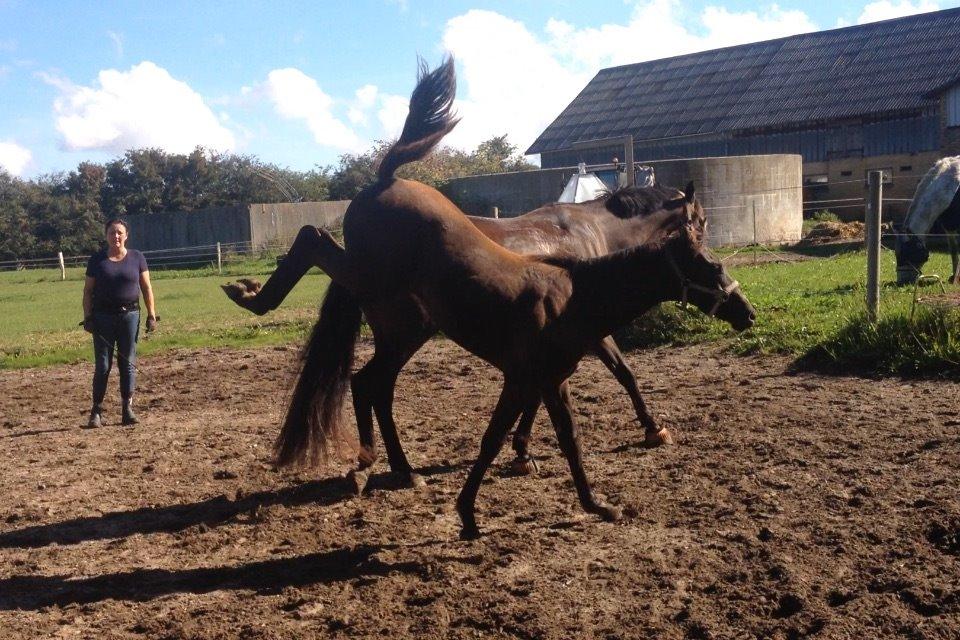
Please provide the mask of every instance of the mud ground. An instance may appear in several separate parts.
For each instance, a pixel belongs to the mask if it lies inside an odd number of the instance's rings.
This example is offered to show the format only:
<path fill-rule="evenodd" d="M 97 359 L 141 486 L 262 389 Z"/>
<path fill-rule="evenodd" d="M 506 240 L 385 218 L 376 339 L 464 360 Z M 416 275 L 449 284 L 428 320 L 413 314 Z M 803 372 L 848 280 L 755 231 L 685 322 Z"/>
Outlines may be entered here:
<path fill-rule="evenodd" d="M 786 359 L 734 358 L 704 347 L 642 351 L 627 356 L 654 412 L 674 433 L 676 446 L 646 451 L 626 395 L 596 360 L 585 361 L 573 380 L 589 475 L 598 491 L 625 509 L 625 520 L 607 524 L 582 513 L 548 422 L 538 417 L 533 445 L 542 469 L 538 477 L 510 477 L 507 446 L 477 500 L 482 539 L 462 543 L 454 504 L 499 389 L 499 374 L 444 340 L 434 340 L 409 364 L 398 385 L 397 413 L 409 457 L 427 475 L 425 489 L 393 488 L 381 461 L 366 496 L 352 497 L 341 465 L 294 473 L 274 471 L 268 458 L 295 371 L 296 351 L 289 349 L 187 351 L 142 360 L 137 402 L 144 422 L 136 428 L 119 427 L 117 398 L 111 398 L 101 430 L 85 430 L 90 364 L 0 373 L 0 638 L 152 638 L 173 639 L 388 638 L 960 638 L 960 384 L 935 381 L 874 380 L 789 373 Z"/>

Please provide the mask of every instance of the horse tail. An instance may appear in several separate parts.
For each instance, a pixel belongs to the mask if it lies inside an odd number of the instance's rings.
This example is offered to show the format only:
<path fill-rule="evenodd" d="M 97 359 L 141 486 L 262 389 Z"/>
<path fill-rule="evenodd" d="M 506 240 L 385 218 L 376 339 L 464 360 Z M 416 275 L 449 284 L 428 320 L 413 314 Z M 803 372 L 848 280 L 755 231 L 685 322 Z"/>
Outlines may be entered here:
<path fill-rule="evenodd" d="M 319 316 L 301 356 L 303 364 L 283 426 L 274 446 L 277 465 L 286 466 L 307 461 L 313 465 L 326 458 L 330 452 L 343 443 L 342 432 L 342 408 L 353 364 L 355 344 L 361 320 L 361 310 L 355 297 L 344 286 L 331 282 L 321 307 Z"/>
<path fill-rule="evenodd" d="M 381 181 L 391 178 L 399 167 L 407 163 L 421 159 L 426 156 L 459 121 L 452 110 L 456 89 L 456 80 L 453 57 L 449 57 L 437 68 L 430 72 L 424 59 L 419 59 L 418 82 L 411 96 L 408 114 L 400 137 L 388 150 L 380 162 L 377 173 L 378 177 Z"/>

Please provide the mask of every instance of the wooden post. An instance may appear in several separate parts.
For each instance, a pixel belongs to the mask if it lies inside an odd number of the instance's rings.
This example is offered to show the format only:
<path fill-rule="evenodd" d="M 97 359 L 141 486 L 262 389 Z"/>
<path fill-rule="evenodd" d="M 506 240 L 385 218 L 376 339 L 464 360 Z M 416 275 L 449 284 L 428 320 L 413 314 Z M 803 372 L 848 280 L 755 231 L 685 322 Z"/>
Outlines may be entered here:
<path fill-rule="evenodd" d="M 879 273 L 881 206 L 882 200 L 882 171 L 873 170 L 868 173 L 868 204 L 865 221 L 866 227 L 867 273 L 866 297 L 867 313 L 870 322 L 876 322 L 878 318 L 879 306 Z"/>
<path fill-rule="evenodd" d="M 757 226 L 756 205 L 756 201 L 752 199 L 753 244 L 754 245 L 753 252 L 753 261 L 755 266 L 758 262 L 758 250 L 759 248 L 757 234 Z"/>
<path fill-rule="evenodd" d="M 499 209 L 497 206 L 493 206 L 495 207 L 492 207 L 492 216 L 495 220 L 499 218 Z"/>
<path fill-rule="evenodd" d="M 61 274 L 61 281 L 65 281 L 66 277 L 65 276 L 65 266 L 64 257 L 62 251 L 58 253 L 58 257 L 59 267 Z"/>
<path fill-rule="evenodd" d="M 217 266 L 218 274 L 222 274 L 222 260 L 221 243 L 217 241 L 216 245 L 217 255 Z"/>
<path fill-rule="evenodd" d="M 624 160 L 626 165 L 627 175 L 627 182 L 628 186 L 635 186 L 634 150 L 633 139 L 633 135 L 628 135 L 624 137 Z"/>

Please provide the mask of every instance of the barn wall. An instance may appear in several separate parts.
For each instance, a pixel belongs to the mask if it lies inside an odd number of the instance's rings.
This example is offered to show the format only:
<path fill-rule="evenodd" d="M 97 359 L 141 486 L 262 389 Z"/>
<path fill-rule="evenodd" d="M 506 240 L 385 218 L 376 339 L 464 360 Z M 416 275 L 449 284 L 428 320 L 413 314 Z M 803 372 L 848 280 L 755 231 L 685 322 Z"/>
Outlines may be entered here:
<path fill-rule="evenodd" d="M 766 155 L 724 158 L 709 158 L 644 162 L 654 167 L 660 184 L 681 188 L 692 178 L 709 217 L 711 244 L 741 245 L 754 242 L 753 210 L 756 204 L 758 241 L 765 243 L 793 241 L 800 239 L 802 221 L 801 172 L 801 159 L 799 155 Z M 510 218 L 556 200 L 575 168 L 556 169 L 462 178 L 450 182 L 445 191 L 463 210 L 475 215 L 488 215 L 493 206 L 499 207 L 501 216 Z"/>

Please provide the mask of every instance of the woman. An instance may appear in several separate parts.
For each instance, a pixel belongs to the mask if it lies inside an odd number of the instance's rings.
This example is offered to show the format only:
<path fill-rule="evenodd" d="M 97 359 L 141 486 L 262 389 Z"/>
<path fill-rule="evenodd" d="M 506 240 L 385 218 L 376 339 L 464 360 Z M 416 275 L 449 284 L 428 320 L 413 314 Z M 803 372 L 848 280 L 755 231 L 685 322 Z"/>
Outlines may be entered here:
<path fill-rule="evenodd" d="M 146 328 L 149 333 L 156 328 L 158 320 L 147 264 L 142 252 L 126 248 L 129 230 L 127 222 L 121 219 L 111 219 L 105 225 L 107 247 L 91 256 L 88 262 L 83 297 L 84 329 L 93 335 L 95 370 L 93 381 L 93 403 L 87 427 L 96 428 L 102 426 L 102 405 L 112 364 L 115 345 L 117 350 L 123 425 L 133 425 L 139 422 L 132 407 L 135 378 L 136 345 L 139 333 L 139 298 L 142 293 L 147 312 Z"/>

